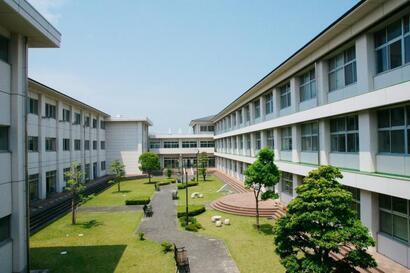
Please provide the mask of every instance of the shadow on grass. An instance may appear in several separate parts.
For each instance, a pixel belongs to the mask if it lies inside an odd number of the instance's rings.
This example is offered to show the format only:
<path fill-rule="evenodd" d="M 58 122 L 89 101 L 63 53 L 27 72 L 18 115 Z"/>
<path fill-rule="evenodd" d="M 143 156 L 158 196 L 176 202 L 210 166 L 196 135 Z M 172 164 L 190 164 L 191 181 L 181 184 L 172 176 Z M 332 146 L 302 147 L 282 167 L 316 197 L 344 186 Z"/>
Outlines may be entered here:
<path fill-rule="evenodd" d="M 91 229 L 91 228 L 103 225 L 103 222 L 102 222 L 95 220 L 89 220 L 91 221 L 81 223 L 77 223 L 77 225 L 83 228 L 87 229 Z"/>
<path fill-rule="evenodd" d="M 273 235 L 273 226 L 270 224 L 264 224 L 260 225 L 260 232 L 264 233 L 266 235 Z"/>
<path fill-rule="evenodd" d="M 102 245 L 98 246 L 66 246 L 30 248 L 31 260 L 31 269 L 49 269 L 51 273 L 55 272 L 58 273 L 66 273 L 70 272 L 81 273 L 91 272 L 106 273 L 110 273 L 114 272 L 127 246 L 125 245 Z M 67 251 L 67 254 L 63 255 L 60 252 Z"/>
<path fill-rule="evenodd" d="M 120 191 L 115 191 L 111 193 L 113 194 L 122 194 L 132 192 L 129 190 L 122 190 Z"/>

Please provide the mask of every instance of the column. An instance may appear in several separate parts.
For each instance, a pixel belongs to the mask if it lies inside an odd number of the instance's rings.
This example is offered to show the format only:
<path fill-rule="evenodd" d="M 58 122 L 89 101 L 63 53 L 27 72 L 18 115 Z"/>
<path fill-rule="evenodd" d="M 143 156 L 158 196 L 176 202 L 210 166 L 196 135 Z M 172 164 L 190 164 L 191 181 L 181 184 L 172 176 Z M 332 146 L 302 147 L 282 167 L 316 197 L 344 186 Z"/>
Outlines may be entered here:
<path fill-rule="evenodd" d="M 329 88 L 328 79 L 328 66 L 327 61 L 323 60 L 322 60 L 315 63 L 315 72 L 317 87 L 317 91 L 318 105 L 323 105 L 327 103 L 327 97 Z"/>
<path fill-rule="evenodd" d="M 281 141 L 280 132 L 280 128 L 274 128 L 274 146 L 275 160 L 280 160 L 280 153 Z"/>
<path fill-rule="evenodd" d="M 64 170 L 63 172 L 64 166 L 60 163 L 64 161 L 63 158 L 63 143 L 62 145 L 64 135 L 63 130 L 65 125 L 59 121 L 63 120 L 63 115 L 62 113 L 63 109 L 63 105 L 61 101 L 59 100 L 56 104 L 56 156 L 57 160 L 56 165 L 57 174 L 56 189 L 57 192 L 62 192 L 65 183 L 64 182 Z"/>
<path fill-rule="evenodd" d="M 299 80 L 296 78 L 298 77 L 292 77 L 290 80 L 291 99 L 291 106 L 292 112 L 297 112 L 299 109 L 299 103 L 300 99 L 299 92 Z"/>
<path fill-rule="evenodd" d="M 379 213 L 378 206 L 379 208 L 378 199 L 378 194 L 376 193 L 364 190 L 360 190 L 360 217 L 362 222 L 368 229 L 373 238 L 377 238 L 377 234 L 379 230 Z"/>
<path fill-rule="evenodd" d="M 256 153 L 256 142 L 255 133 L 253 132 L 251 133 L 250 134 L 250 143 L 251 141 L 250 154 L 253 158 L 254 157 Z"/>
<path fill-rule="evenodd" d="M 246 145 L 246 141 L 245 134 L 242 134 L 242 155 L 246 156 L 246 149 L 247 151 Z"/>
<path fill-rule="evenodd" d="M 267 135 L 266 130 L 262 130 L 261 132 L 260 130 L 261 138 L 261 146 L 262 148 L 267 147 Z"/>
<path fill-rule="evenodd" d="M 273 106 L 274 110 L 273 108 L 274 117 L 279 117 L 280 115 L 280 93 L 278 89 L 277 88 L 273 88 Z"/>
<path fill-rule="evenodd" d="M 255 113 L 253 101 L 251 101 L 248 105 L 250 113 L 250 119 L 249 124 L 253 124 L 254 122 L 255 117 Z"/>
<path fill-rule="evenodd" d="M 301 176 L 297 175 L 298 174 L 293 174 L 293 190 L 292 195 L 294 199 L 297 196 L 296 189 L 301 183 Z"/>
<path fill-rule="evenodd" d="M 360 93 L 370 92 L 374 90 L 373 77 L 375 74 L 375 69 L 376 67 L 374 55 L 374 40 L 372 35 L 367 34 L 363 34 L 356 39 L 355 47 L 356 53 L 357 77 L 357 81 L 358 89 Z"/>
<path fill-rule="evenodd" d="M 377 142 L 377 117 L 375 113 L 370 110 L 365 110 L 367 111 L 360 112 L 358 116 L 359 130 L 359 138 L 360 148 L 359 153 L 360 171 L 371 172 L 376 172 L 376 164 Z"/>
<path fill-rule="evenodd" d="M 329 160 L 330 146 L 330 134 L 329 121 L 327 120 L 320 120 L 319 123 L 319 139 L 320 161 L 320 165 L 326 165 L 330 164 Z"/>
<path fill-rule="evenodd" d="M 39 99 L 38 106 L 39 110 L 38 117 L 38 126 L 39 124 L 38 131 L 39 132 L 38 139 L 38 143 L 39 161 L 38 165 L 39 171 L 39 198 L 41 199 L 45 199 L 46 197 L 46 179 L 44 170 L 43 165 L 41 162 L 46 162 L 45 147 L 45 134 L 44 119 L 42 118 L 45 114 L 44 106 L 45 101 L 45 97 L 43 94 L 39 94 L 38 99 Z"/>
<path fill-rule="evenodd" d="M 261 121 L 264 121 L 266 116 L 266 110 L 265 99 L 265 95 L 262 95 L 260 98 L 260 117 Z"/>
<path fill-rule="evenodd" d="M 300 162 L 301 144 L 301 130 L 300 126 L 296 125 L 292 125 L 292 162 Z"/>

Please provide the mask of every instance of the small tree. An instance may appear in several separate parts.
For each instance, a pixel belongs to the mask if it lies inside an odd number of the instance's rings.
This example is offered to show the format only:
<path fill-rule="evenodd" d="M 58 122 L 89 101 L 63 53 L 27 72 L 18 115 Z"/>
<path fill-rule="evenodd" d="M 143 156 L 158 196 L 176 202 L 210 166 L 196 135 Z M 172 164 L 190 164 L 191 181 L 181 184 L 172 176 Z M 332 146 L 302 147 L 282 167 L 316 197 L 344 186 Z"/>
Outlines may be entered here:
<path fill-rule="evenodd" d="M 111 173 L 114 175 L 114 179 L 110 182 L 116 184 L 117 184 L 117 189 L 119 193 L 121 190 L 121 184 L 120 186 L 121 181 L 125 175 L 125 167 L 121 162 L 120 160 L 116 160 L 112 161 L 110 168 Z"/>
<path fill-rule="evenodd" d="M 264 148 L 259 151 L 256 160 L 244 171 L 245 177 L 245 187 L 253 189 L 255 199 L 256 207 L 256 226 L 259 230 L 259 196 L 263 187 L 267 188 L 271 188 L 275 186 L 279 181 L 280 175 L 279 171 L 277 167 L 274 163 L 274 152 L 268 148 Z"/>
<path fill-rule="evenodd" d="M 167 177 L 170 178 L 171 178 L 172 174 L 172 170 L 169 168 L 167 168 L 166 173 Z"/>
<path fill-rule="evenodd" d="M 281 257 L 281 262 L 289 273 L 304 272 L 358 272 L 354 267 L 367 268 L 376 266 L 376 262 L 365 250 L 370 246 L 374 246 L 374 240 L 369 236 L 368 229 L 362 225 L 355 211 L 351 208 L 352 194 L 344 188 L 337 180 L 342 178 L 342 174 L 338 169 L 331 166 L 322 166 L 310 172 L 305 178 L 304 183 L 296 188 L 298 196 L 288 204 L 288 213 L 277 221 L 274 228 L 276 252 Z M 330 253 L 340 253 L 342 246 L 347 246 L 349 250 L 342 259 L 335 260 Z"/>
<path fill-rule="evenodd" d="M 203 152 L 199 154 L 198 159 L 199 173 L 203 178 L 204 181 L 206 181 L 207 166 L 208 162 L 208 156 L 206 152 Z"/>
<path fill-rule="evenodd" d="M 144 153 L 140 155 L 139 159 L 140 167 L 139 167 L 142 172 L 148 173 L 149 183 L 151 183 L 151 176 L 152 172 L 156 171 L 160 169 L 160 163 L 158 155 L 152 152 L 144 152 Z"/>
<path fill-rule="evenodd" d="M 81 198 L 81 192 L 85 189 L 85 185 L 83 179 L 83 173 L 81 172 L 79 164 L 75 161 L 71 163 L 70 170 L 64 173 L 64 176 L 68 179 L 66 183 L 66 189 L 71 195 L 72 200 L 71 202 L 72 220 L 72 224 L 75 225 L 76 223 L 76 217 L 77 203 L 80 202 Z"/>

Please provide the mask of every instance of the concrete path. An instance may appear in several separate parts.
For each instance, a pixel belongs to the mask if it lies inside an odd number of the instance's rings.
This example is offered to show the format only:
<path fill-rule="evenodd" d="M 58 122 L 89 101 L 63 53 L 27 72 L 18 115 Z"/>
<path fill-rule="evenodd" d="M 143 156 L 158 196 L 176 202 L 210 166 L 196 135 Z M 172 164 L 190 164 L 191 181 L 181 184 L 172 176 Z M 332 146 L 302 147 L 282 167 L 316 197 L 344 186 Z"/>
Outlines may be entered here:
<path fill-rule="evenodd" d="M 195 273 L 207 273 L 211 272 L 216 273 L 239 273 L 239 270 L 227 250 L 224 243 L 220 240 L 211 238 L 191 232 L 180 231 L 177 229 L 176 216 L 176 210 L 177 200 L 172 200 L 171 191 L 175 189 L 175 185 L 161 186 L 161 191 L 156 193 L 151 202 L 154 213 L 152 218 L 143 218 L 138 231 L 145 232 L 145 238 L 159 242 L 166 241 L 174 242 L 179 247 L 183 247 L 187 250 L 190 263 L 190 272 Z"/>
<path fill-rule="evenodd" d="M 105 206 L 85 207 L 79 207 L 78 210 L 80 212 L 114 212 L 129 211 L 133 211 L 142 210 L 143 206 L 144 205 L 130 205 L 126 206 Z"/>

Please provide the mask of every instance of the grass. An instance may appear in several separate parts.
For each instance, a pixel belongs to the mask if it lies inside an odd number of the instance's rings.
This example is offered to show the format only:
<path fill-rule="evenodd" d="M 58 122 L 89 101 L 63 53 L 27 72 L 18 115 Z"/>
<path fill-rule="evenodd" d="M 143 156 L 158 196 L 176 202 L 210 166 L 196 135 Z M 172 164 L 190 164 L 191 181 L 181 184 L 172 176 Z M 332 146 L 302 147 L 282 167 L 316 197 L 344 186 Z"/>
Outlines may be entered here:
<path fill-rule="evenodd" d="M 175 272 L 175 265 L 172 254 L 163 254 L 160 244 L 148 240 L 140 241 L 135 233 L 142 216 L 142 212 L 117 212 L 113 213 L 79 213 L 77 225 L 71 225 L 70 213 L 31 237 L 31 257 L 32 269 L 50 269 L 50 272 L 66 273 L 71 272 L 81 273 L 90 272 L 108 273 L 119 272 L 139 272 L 143 273 L 154 272 Z M 61 251 L 67 251 L 67 255 L 60 255 Z"/>
<path fill-rule="evenodd" d="M 152 180 L 151 184 L 148 183 L 148 178 L 144 179 L 140 179 L 125 181 L 121 182 L 121 190 L 119 193 L 117 190 L 117 185 L 113 185 L 108 189 L 98 195 L 83 205 L 84 206 L 121 206 L 125 205 L 125 200 L 133 196 L 147 196 L 151 197 L 155 190 L 154 186 L 154 182 L 162 182 L 169 181 L 169 178 L 158 177 L 154 177 L 150 179 Z"/>
<path fill-rule="evenodd" d="M 225 193 L 221 192 L 217 192 L 224 184 L 217 178 L 213 176 L 209 176 L 205 182 L 200 178 L 199 184 L 197 186 L 193 186 L 188 188 L 189 193 L 188 194 L 188 201 L 190 205 L 205 205 L 223 196 Z M 185 189 L 181 189 L 183 190 L 178 190 L 178 197 L 179 195 L 178 205 L 185 205 Z M 190 197 L 193 192 L 198 192 L 203 194 L 205 196 L 202 198 L 196 198 L 194 199 Z"/>

